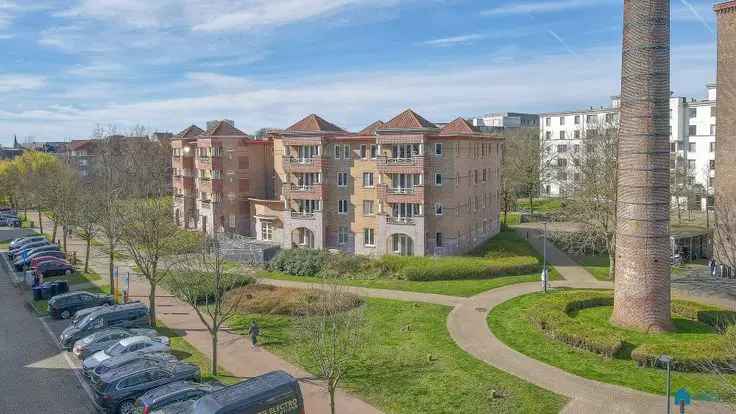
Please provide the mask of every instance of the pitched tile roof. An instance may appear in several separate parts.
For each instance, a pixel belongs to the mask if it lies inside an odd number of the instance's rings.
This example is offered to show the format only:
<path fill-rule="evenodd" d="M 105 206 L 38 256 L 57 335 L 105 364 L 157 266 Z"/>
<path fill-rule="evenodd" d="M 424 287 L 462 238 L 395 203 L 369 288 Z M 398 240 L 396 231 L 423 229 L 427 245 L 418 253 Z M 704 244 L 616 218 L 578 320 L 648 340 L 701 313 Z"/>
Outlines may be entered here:
<path fill-rule="evenodd" d="M 455 135 L 478 134 L 482 132 L 479 129 L 471 124 L 461 117 L 459 117 L 445 126 L 440 132 L 440 135 Z"/>
<path fill-rule="evenodd" d="M 85 139 L 87 140 L 72 140 L 69 147 L 73 151 L 75 151 L 83 148 L 87 146 L 92 143 L 94 142 L 91 140 Z"/>
<path fill-rule="evenodd" d="M 380 128 L 381 128 L 385 125 L 385 123 L 379 120 L 371 124 L 359 132 L 358 131 L 358 135 L 365 136 L 370 135 L 374 135 L 375 131 Z"/>
<path fill-rule="evenodd" d="M 204 133 L 204 130 L 195 125 L 192 125 L 180 132 L 173 137 L 173 139 L 192 138 L 196 137 Z"/>
<path fill-rule="evenodd" d="M 208 129 L 205 133 L 208 136 L 247 136 L 247 134 L 240 130 L 234 127 L 225 121 L 218 121 L 217 124 Z"/>
<path fill-rule="evenodd" d="M 408 109 L 395 117 L 384 125 L 381 129 L 425 129 L 427 128 L 436 129 L 437 126 L 416 113 L 412 109 Z"/>
<path fill-rule="evenodd" d="M 310 115 L 299 121 L 285 130 L 288 132 L 348 132 L 338 126 L 329 122 L 315 114 L 310 114 Z"/>
<path fill-rule="evenodd" d="M 730 0 L 732 1 L 728 1 L 714 5 L 714 11 L 717 12 L 725 12 L 731 10 L 736 10 L 736 0 Z"/>

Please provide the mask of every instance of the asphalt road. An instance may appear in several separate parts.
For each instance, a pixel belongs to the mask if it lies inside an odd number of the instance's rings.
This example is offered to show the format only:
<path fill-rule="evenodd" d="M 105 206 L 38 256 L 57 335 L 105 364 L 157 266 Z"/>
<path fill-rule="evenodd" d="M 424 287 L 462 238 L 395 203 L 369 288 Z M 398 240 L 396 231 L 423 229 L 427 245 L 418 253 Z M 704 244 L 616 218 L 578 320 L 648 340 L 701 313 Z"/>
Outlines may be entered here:
<path fill-rule="evenodd" d="M 41 321 L 32 314 L 20 292 L 11 282 L 7 262 L 4 257 L 0 259 L 0 413 L 25 414 L 47 413 L 52 414 L 83 414 L 96 412 L 87 395 L 74 374 L 66 359 L 53 340 Z"/>

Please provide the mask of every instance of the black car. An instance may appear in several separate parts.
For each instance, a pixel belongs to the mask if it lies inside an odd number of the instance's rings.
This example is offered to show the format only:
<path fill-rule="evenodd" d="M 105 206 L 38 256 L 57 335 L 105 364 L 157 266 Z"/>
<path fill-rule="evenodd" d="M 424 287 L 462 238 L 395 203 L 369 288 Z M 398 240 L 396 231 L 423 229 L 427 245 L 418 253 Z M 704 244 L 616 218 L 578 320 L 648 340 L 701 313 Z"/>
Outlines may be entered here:
<path fill-rule="evenodd" d="M 303 397 L 297 380 L 284 371 L 274 371 L 215 391 L 197 400 L 190 411 L 180 411 L 195 414 L 259 414 L 272 412 L 282 414 L 304 414 L 304 408 Z"/>
<path fill-rule="evenodd" d="M 154 410 L 158 410 L 170 405 L 185 401 L 196 400 L 218 389 L 224 388 L 222 386 L 200 383 L 189 381 L 178 381 L 154 389 L 147 392 L 137 399 L 135 403 L 136 414 L 150 414 Z"/>
<path fill-rule="evenodd" d="M 50 261 L 41 262 L 36 268 L 36 272 L 39 276 L 46 277 L 62 275 L 71 275 L 74 271 L 74 267 L 67 262 L 58 260 L 48 260 Z"/>
<path fill-rule="evenodd" d="M 96 403 L 108 413 L 129 414 L 135 413 L 135 400 L 148 391 L 178 381 L 200 381 L 200 369 L 195 365 L 176 361 L 167 365 L 160 365 L 145 367 L 136 364 L 111 370 L 100 376 L 94 386 Z"/>
<path fill-rule="evenodd" d="M 76 291 L 55 296 L 48 301 L 48 310 L 50 315 L 56 319 L 67 319 L 79 310 L 102 305 L 112 305 L 114 302 L 113 297 L 109 295 L 97 294 L 84 291 Z"/>
<path fill-rule="evenodd" d="M 26 266 L 30 266 L 32 259 L 36 257 L 40 257 L 50 252 L 56 251 L 60 251 L 59 246 L 52 244 L 49 244 L 37 247 L 27 250 L 20 252 L 15 258 L 14 266 L 17 271 L 22 271 Z"/>
<path fill-rule="evenodd" d="M 101 362 L 98 366 L 93 369 L 82 371 L 85 377 L 92 383 L 96 383 L 99 378 L 107 372 L 113 370 L 126 366 L 139 364 L 144 366 L 167 365 L 177 361 L 177 358 L 172 354 L 166 352 L 154 353 L 145 353 L 133 352 L 114 357 Z"/>
<path fill-rule="evenodd" d="M 89 314 L 74 324 L 64 329 L 59 338 L 60 344 L 67 349 L 71 348 L 76 341 L 97 331 L 107 328 L 142 328 L 149 327 L 150 323 L 148 307 L 140 302 L 135 302 L 121 305 L 106 306 Z M 112 302 L 112 297 L 108 296 L 111 304 Z"/>

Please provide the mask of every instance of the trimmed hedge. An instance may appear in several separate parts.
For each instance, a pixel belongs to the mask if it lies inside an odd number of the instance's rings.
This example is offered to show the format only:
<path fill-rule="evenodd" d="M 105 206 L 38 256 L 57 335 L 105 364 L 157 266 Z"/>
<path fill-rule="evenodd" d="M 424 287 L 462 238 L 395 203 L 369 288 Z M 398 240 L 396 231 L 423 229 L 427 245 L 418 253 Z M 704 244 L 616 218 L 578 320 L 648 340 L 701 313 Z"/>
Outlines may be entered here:
<path fill-rule="evenodd" d="M 726 311 L 713 307 L 704 306 L 689 302 L 672 301 L 672 312 L 673 316 L 681 317 L 687 319 L 699 321 L 712 327 L 721 332 L 725 332 L 728 327 L 732 325 L 736 325 L 736 312 L 730 311 Z"/>
<path fill-rule="evenodd" d="M 278 255 L 273 259 L 269 265 L 270 269 L 276 271 L 299 276 L 317 276 L 323 268 L 327 253 L 318 250 L 304 249 L 290 249 L 280 251 Z"/>
<path fill-rule="evenodd" d="M 571 317 L 571 313 L 587 308 L 613 305 L 613 299 L 610 294 L 595 292 L 558 292 L 544 298 L 528 314 L 530 322 L 545 333 L 545 335 L 574 347 L 596 353 L 608 358 L 611 358 L 623 348 L 623 337 L 612 333 L 609 329 L 592 327 L 583 324 Z"/>
<path fill-rule="evenodd" d="M 676 371 L 691 372 L 699 372 L 716 370 L 726 373 L 736 373 L 736 326 L 728 326 L 723 334 L 711 339 L 697 341 L 691 341 L 681 344 L 644 344 L 633 350 L 631 357 L 640 367 L 662 367 L 656 362 L 661 355 L 666 354 L 672 357 L 671 369 Z"/>
<path fill-rule="evenodd" d="M 521 260 L 500 259 L 493 261 L 487 259 L 467 257 L 443 257 L 441 258 L 414 258 L 405 262 L 404 266 L 400 267 L 397 272 L 400 278 L 412 281 L 466 280 L 479 279 L 486 279 L 509 275 L 516 275 L 534 273 L 540 268 L 535 258 L 529 261 Z"/>

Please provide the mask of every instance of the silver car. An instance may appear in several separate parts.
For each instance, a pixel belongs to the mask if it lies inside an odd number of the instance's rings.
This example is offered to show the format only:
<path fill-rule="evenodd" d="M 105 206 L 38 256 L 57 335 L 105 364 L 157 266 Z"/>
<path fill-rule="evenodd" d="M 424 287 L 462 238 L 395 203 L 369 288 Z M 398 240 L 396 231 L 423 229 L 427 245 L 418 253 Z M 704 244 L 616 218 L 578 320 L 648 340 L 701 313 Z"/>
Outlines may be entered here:
<path fill-rule="evenodd" d="M 155 337 L 159 335 L 155 329 L 147 328 L 128 329 L 114 328 L 98 331 L 75 342 L 71 352 L 77 357 L 82 360 L 95 353 L 106 349 L 123 339 L 136 336 L 140 336 Z"/>
<path fill-rule="evenodd" d="M 106 350 L 95 353 L 84 360 L 83 365 L 83 370 L 90 370 L 95 368 L 102 362 L 111 358 L 120 356 L 128 353 L 135 352 L 139 354 L 145 353 L 164 352 L 170 352 L 168 337 L 161 336 L 152 338 L 147 336 L 135 336 L 123 339 L 112 345 Z"/>

